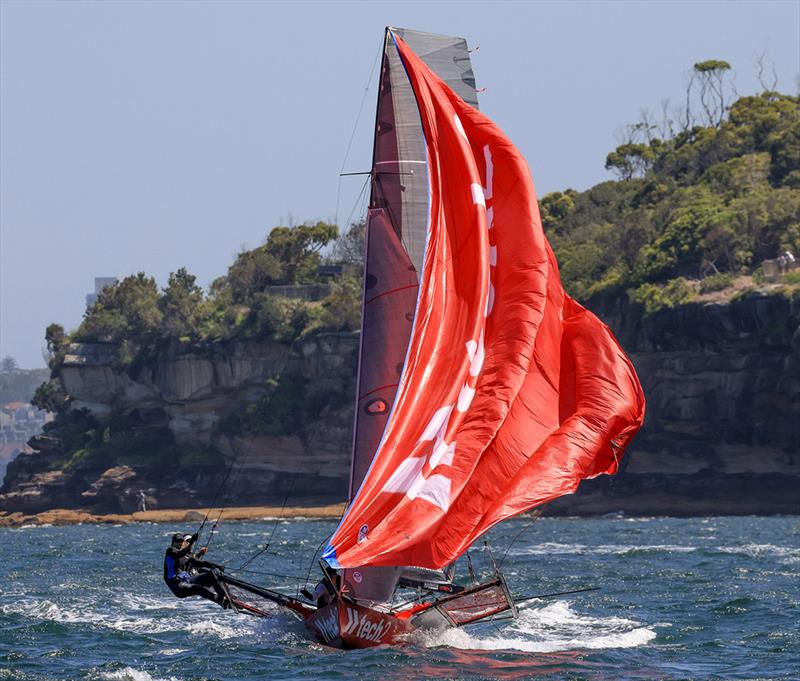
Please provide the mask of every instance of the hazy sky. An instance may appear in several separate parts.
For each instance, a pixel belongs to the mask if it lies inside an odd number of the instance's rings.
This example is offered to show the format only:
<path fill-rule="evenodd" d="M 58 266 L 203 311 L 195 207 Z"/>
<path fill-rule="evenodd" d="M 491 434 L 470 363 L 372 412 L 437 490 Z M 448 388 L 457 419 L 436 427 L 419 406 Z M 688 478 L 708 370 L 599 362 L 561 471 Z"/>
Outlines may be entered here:
<path fill-rule="evenodd" d="M 780 91 L 796 94 L 800 59 L 800 2 L 781 2 L 288 2 L 23 2 L 0 0 L 0 356 L 13 355 L 23 367 L 41 367 L 44 327 L 53 320 L 73 329 L 79 322 L 95 276 L 123 276 L 143 269 L 164 285 L 169 272 L 185 265 L 204 285 L 225 272 L 237 250 L 261 244 L 270 228 L 292 216 L 297 221 L 335 218 L 340 167 L 387 24 L 466 37 L 472 48 L 481 108 L 500 124 L 529 160 L 540 194 L 568 187 L 583 189 L 610 177 L 602 166 L 620 125 L 635 121 L 643 107 L 657 112 L 664 97 L 679 105 L 691 64 L 711 57 L 731 61 L 740 94 L 756 92 L 754 58 L 765 51 L 778 72 Z M 345 171 L 369 170 L 376 78 L 374 74 Z M 343 179 L 339 221 L 349 218 L 364 177 Z"/>

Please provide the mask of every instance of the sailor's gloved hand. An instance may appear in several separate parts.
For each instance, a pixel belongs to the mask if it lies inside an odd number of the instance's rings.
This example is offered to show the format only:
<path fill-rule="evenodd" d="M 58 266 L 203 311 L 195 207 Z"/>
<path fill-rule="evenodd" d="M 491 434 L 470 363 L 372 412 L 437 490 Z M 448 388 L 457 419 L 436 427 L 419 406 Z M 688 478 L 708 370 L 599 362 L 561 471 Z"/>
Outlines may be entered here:
<path fill-rule="evenodd" d="M 206 554 L 208 550 L 208 548 L 207 546 L 199 549 L 197 553 L 197 556 L 202 556 Z"/>
<path fill-rule="evenodd" d="M 199 534 L 197 533 L 193 533 L 190 539 L 190 543 L 193 544 L 198 541 L 199 537 Z"/>

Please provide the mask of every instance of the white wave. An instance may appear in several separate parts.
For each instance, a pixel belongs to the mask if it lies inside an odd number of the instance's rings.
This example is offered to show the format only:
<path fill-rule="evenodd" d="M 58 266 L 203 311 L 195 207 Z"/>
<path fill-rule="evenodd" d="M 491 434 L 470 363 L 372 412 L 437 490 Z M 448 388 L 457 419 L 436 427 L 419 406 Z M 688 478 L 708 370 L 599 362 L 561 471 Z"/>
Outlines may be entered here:
<path fill-rule="evenodd" d="M 184 653 L 189 652 L 189 649 L 173 648 L 166 648 L 159 651 L 159 654 L 169 656 L 178 655 Z"/>
<path fill-rule="evenodd" d="M 213 620 L 205 620 L 190 624 L 186 629 L 189 633 L 205 635 L 213 635 L 221 639 L 229 639 L 243 634 L 244 632 L 242 627 L 231 626 L 226 624 L 221 624 Z"/>
<path fill-rule="evenodd" d="M 154 677 L 146 671 L 142 670 L 138 670 L 131 667 L 127 667 L 120 670 L 109 672 L 100 672 L 97 678 L 110 681 L 167 681 Z M 169 681 L 178 681 L 173 677 L 169 677 Z"/>
<path fill-rule="evenodd" d="M 512 547 L 508 552 L 509 555 L 541 555 L 564 554 L 582 554 L 588 551 L 587 546 L 580 544 L 566 544 L 551 542 L 544 542 L 532 546 L 522 547 Z"/>
<path fill-rule="evenodd" d="M 168 617 L 153 617 L 130 613 L 124 609 L 111 609 L 106 612 L 99 612 L 86 605 L 76 604 L 70 607 L 60 605 L 48 600 L 26 600 L 0 606 L 0 612 L 7 614 L 18 614 L 38 619 L 70 624 L 88 624 L 116 630 L 140 634 L 156 634 L 180 631 L 186 631 L 193 634 L 210 635 L 223 639 L 244 635 L 252 631 L 251 620 L 228 613 L 221 613 L 220 618 L 230 619 L 231 623 L 220 623 L 210 619 L 197 619 L 206 615 L 204 603 L 186 603 L 180 614 L 173 614 Z M 126 598 L 124 594 L 119 600 L 123 602 Z"/>
<path fill-rule="evenodd" d="M 129 593 L 123 593 L 114 597 L 114 601 L 132 610 L 175 610 L 186 605 L 178 599 L 172 598 L 156 598 Z"/>
<path fill-rule="evenodd" d="M 522 610 L 519 618 L 496 634 L 483 636 L 475 630 L 451 629 L 433 634 L 422 634 L 422 643 L 429 647 L 447 646 L 463 649 L 494 650 L 516 650 L 542 653 L 581 649 L 629 648 L 644 645 L 657 637 L 654 631 L 632 620 L 614 617 L 592 617 L 575 613 L 566 601 L 559 601 L 540 608 Z"/>
<path fill-rule="evenodd" d="M 509 551 L 509 555 L 554 555 L 565 554 L 588 555 L 592 554 L 601 555 L 624 555 L 634 552 L 662 552 L 685 553 L 696 551 L 699 547 L 691 546 L 666 544 L 646 545 L 622 545 L 612 544 L 592 546 L 588 546 L 581 544 L 565 544 L 550 542 L 547 542 L 527 547 L 513 548 Z"/>
<path fill-rule="evenodd" d="M 681 553 L 688 553 L 696 551 L 698 547 L 692 546 L 665 544 L 659 544 L 655 545 L 634 545 L 630 546 L 622 545 L 600 545 L 589 551 L 590 553 L 601 554 L 612 554 L 623 555 L 635 552 L 658 552 Z"/>
<path fill-rule="evenodd" d="M 728 553 L 738 555 L 744 555 L 755 558 L 766 556 L 772 556 L 781 559 L 788 563 L 800 562 L 800 548 L 781 546 L 770 544 L 763 544 L 749 543 L 737 546 L 721 546 L 717 549 L 724 553 Z"/>

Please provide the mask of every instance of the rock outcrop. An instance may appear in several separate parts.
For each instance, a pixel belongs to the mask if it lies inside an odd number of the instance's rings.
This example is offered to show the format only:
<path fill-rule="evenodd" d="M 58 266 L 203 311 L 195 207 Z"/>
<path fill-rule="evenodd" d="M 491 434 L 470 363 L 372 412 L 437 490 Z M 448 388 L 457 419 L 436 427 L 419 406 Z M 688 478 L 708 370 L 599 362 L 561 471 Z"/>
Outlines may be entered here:
<path fill-rule="evenodd" d="M 127 513 L 135 511 L 139 490 L 145 491 L 150 507 L 189 507 L 211 503 L 226 475 L 236 497 L 226 502 L 240 504 L 280 503 L 289 491 L 292 503 L 326 503 L 344 498 L 347 483 L 358 337 L 334 334 L 317 336 L 293 347 L 267 343 L 248 343 L 210 350 L 173 350 L 131 375 L 114 367 L 112 353 L 101 345 L 72 347 L 59 373 L 74 408 L 85 408 L 99 417 L 121 412 L 145 429 L 161 428 L 174 439 L 176 450 L 207 447 L 221 454 L 224 465 L 191 467 L 174 476 L 168 461 L 159 470 L 133 465 L 106 470 L 75 465 L 72 470 L 58 469 L 59 443 L 40 436 L 30 443 L 38 452 L 21 456 L 10 465 L 0 500 L 0 509 L 30 513 L 58 506 Z M 635 514 L 800 513 L 800 301 L 786 294 L 752 293 L 732 302 L 693 303 L 642 318 L 637 310 L 619 301 L 600 311 L 633 359 L 648 399 L 646 424 L 623 459 L 620 475 L 585 481 L 578 493 L 549 505 L 547 513 L 588 514 L 621 511 Z M 289 435 L 238 431 L 225 427 L 232 417 L 240 417 L 273 390 L 276 377 L 302 386 L 302 401 L 321 405 Z"/>
<path fill-rule="evenodd" d="M 728 303 L 688 304 L 650 316 L 639 322 L 631 318 L 632 309 L 624 305 L 606 311 L 606 319 L 620 335 L 634 362 L 647 399 L 646 422 L 623 461 L 621 475 L 584 482 L 579 495 L 567 497 L 552 506 L 557 512 L 582 514 L 620 510 L 636 514 L 698 515 L 711 514 L 800 513 L 800 301 L 789 296 L 754 293 Z"/>
<path fill-rule="evenodd" d="M 339 501 L 346 495 L 358 337 L 351 334 L 322 334 L 291 347 L 275 343 L 239 343 L 226 348 L 171 348 L 158 360 L 133 372 L 115 367 L 115 347 L 104 344 L 72 344 L 59 369 L 59 380 L 71 400 L 71 411 L 85 410 L 101 421 L 113 415 L 124 418 L 142 433 L 161 433 L 174 444 L 175 461 L 103 467 L 90 460 L 66 461 L 63 442 L 45 435 L 30 440 L 34 453 L 21 455 L 10 464 L 0 498 L 0 510 L 34 513 L 57 507 L 91 509 L 98 512 L 129 513 L 137 509 L 140 490 L 145 493 L 150 508 L 189 507 L 211 503 L 279 503 L 290 490 L 294 502 L 323 503 Z M 225 422 L 238 419 L 261 400 L 272 393 L 277 382 L 305 386 L 300 399 L 342 397 L 322 406 L 312 422 L 301 423 L 291 435 L 229 432 Z M 181 462 L 180 451 L 218 451 L 222 465 L 186 464 Z"/>

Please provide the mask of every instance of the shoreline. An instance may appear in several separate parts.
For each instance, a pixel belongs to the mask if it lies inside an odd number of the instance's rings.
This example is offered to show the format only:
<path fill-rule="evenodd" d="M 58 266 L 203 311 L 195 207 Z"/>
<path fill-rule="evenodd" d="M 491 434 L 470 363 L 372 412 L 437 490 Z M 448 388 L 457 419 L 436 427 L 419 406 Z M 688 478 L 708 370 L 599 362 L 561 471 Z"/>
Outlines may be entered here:
<path fill-rule="evenodd" d="M 51 525 L 100 524 L 129 524 L 137 522 L 168 523 L 194 523 L 201 522 L 208 512 L 209 523 L 215 521 L 220 512 L 218 508 L 203 507 L 191 509 L 162 509 L 124 514 L 95 514 L 87 511 L 74 509 L 56 509 L 30 514 L 19 512 L 0 512 L 0 528 L 17 528 L 29 525 Z M 337 519 L 343 514 L 344 503 L 321 506 L 295 507 L 264 506 L 227 508 L 221 512 L 220 519 L 230 521 L 272 519 L 277 517 L 294 518 Z"/>

